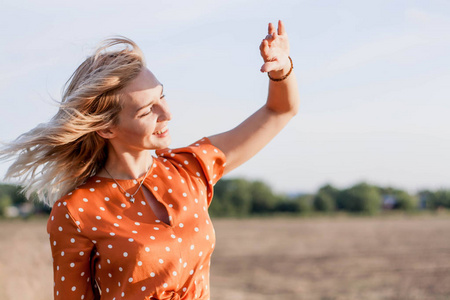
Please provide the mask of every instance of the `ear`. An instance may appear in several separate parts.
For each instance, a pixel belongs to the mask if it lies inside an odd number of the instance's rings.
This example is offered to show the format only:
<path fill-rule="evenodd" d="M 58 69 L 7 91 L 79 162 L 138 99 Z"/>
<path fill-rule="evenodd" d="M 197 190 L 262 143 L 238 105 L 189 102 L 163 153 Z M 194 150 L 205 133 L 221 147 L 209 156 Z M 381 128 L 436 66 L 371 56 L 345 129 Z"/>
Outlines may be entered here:
<path fill-rule="evenodd" d="M 105 139 L 111 139 L 115 137 L 116 136 L 115 131 L 110 128 L 106 128 L 108 129 L 99 130 L 95 132 L 100 136 Z"/>

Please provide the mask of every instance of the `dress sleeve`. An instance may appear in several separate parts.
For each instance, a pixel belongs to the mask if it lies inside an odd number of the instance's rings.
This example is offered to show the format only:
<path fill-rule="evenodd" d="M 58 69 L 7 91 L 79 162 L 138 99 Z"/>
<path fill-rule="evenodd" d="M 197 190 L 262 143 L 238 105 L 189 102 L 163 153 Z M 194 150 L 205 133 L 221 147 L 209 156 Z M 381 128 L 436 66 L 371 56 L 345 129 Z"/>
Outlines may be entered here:
<path fill-rule="evenodd" d="M 157 150 L 156 154 L 171 160 L 188 171 L 191 175 L 200 179 L 203 181 L 207 188 L 208 193 L 207 197 L 209 205 L 212 198 L 213 191 L 213 187 L 222 176 L 226 165 L 226 158 L 223 152 L 212 144 L 208 138 L 206 137 L 186 147 L 174 149 Z"/>
<path fill-rule="evenodd" d="M 82 234 L 81 230 L 67 208 L 64 202 L 60 201 L 55 202 L 47 224 L 47 231 L 49 235 L 53 260 L 54 284 L 54 299 L 74 300 L 85 299 L 89 300 L 97 298 L 92 287 L 93 279 L 91 275 L 90 261 L 90 257 L 94 247 L 93 242 Z"/>

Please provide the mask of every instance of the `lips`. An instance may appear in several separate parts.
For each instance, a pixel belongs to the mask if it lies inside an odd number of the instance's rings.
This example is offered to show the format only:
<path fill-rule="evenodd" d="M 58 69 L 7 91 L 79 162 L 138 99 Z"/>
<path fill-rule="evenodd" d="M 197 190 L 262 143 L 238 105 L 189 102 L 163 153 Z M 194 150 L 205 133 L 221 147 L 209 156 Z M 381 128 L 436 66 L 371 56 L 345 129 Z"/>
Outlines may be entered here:
<path fill-rule="evenodd" d="M 168 128 L 167 127 L 162 129 L 158 131 L 156 131 L 152 134 L 154 135 L 162 135 L 168 131 Z"/>

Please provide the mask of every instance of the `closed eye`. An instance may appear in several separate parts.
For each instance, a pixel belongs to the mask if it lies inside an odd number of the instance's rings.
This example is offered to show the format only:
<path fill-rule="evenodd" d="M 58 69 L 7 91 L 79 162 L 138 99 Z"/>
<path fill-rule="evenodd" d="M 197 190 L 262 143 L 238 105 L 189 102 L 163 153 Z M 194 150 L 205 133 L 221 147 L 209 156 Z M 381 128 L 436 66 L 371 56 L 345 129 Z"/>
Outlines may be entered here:
<path fill-rule="evenodd" d="M 152 112 L 153 105 L 149 105 L 147 108 L 146 112 L 139 116 L 139 118 L 141 118 L 148 115 Z M 160 98 L 161 100 L 165 98 L 165 97 L 164 93 Z"/>

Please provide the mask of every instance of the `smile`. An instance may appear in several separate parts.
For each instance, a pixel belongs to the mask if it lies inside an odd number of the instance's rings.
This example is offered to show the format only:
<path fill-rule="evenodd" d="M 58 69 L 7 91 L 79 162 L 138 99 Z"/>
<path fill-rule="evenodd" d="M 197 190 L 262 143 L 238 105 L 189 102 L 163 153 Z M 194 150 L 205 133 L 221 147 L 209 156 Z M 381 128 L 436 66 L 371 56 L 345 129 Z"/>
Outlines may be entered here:
<path fill-rule="evenodd" d="M 165 128 L 159 131 L 156 131 L 152 134 L 155 135 L 161 135 L 167 132 L 168 128 Z"/>

